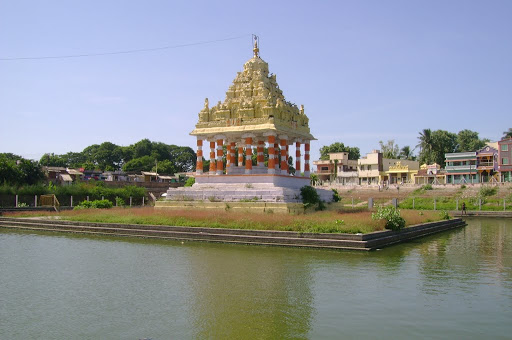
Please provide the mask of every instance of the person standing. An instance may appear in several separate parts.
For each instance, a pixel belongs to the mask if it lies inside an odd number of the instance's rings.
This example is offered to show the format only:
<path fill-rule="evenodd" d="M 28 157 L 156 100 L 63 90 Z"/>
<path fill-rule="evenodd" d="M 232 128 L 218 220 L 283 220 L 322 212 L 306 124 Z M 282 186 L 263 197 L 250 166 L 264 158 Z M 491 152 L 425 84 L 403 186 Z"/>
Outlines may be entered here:
<path fill-rule="evenodd" d="M 461 214 L 463 215 L 467 215 L 466 206 L 465 202 L 463 202 L 462 205 L 462 209 Z"/>

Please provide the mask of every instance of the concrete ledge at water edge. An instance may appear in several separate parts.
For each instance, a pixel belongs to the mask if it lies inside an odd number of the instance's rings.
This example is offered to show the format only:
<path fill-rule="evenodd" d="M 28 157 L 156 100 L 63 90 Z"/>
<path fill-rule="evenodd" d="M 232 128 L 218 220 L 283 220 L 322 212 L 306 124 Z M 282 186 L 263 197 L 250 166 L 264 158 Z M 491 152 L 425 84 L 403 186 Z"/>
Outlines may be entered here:
<path fill-rule="evenodd" d="M 452 211 L 451 210 L 450 215 L 457 218 L 464 217 L 486 217 L 507 218 L 512 218 L 512 211 L 484 211 L 466 210 L 466 211 L 463 215 L 461 211 Z"/>

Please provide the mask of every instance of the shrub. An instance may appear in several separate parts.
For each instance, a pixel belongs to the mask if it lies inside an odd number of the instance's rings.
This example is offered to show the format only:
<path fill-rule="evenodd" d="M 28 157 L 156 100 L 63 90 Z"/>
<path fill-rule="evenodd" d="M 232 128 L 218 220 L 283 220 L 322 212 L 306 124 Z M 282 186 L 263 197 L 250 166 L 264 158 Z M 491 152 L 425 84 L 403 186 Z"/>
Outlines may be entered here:
<path fill-rule="evenodd" d="M 340 196 L 338 191 L 336 189 L 332 189 L 333 193 L 333 200 L 334 202 L 338 202 L 341 201 L 341 196 Z"/>
<path fill-rule="evenodd" d="M 445 211 L 444 211 L 440 212 L 440 214 L 441 218 L 445 220 L 449 220 L 451 218 L 449 214 Z"/>
<path fill-rule="evenodd" d="M 479 195 L 482 197 L 486 197 L 496 195 L 497 191 L 497 187 L 490 187 L 484 186 L 480 188 Z"/>
<path fill-rule="evenodd" d="M 85 209 L 95 208 L 100 209 L 105 209 L 112 208 L 113 205 L 111 201 L 107 200 L 95 200 L 93 201 L 84 201 L 82 202 L 74 208 L 74 210 Z"/>
<path fill-rule="evenodd" d="M 195 178 L 193 177 L 189 177 L 186 181 L 184 185 L 186 187 L 191 187 L 194 183 L 195 185 Z"/>
<path fill-rule="evenodd" d="M 372 213 L 372 219 L 377 220 L 383 219 L 387 221 L 386 222 L 385 228 L 393 230 L 400 230 L 405 227 L 405 219 L 400 215 L 400 211 L 392 206 L 383 207 L 379 205 L 377 213 Z"/>
<path fill-rule="evenodd" d="M 320 202 L 320 198 L 316 190 L 316 189 L 311 186 L 303 186 L 300 190 L 303 204 L 316 204 Z"/>
<path fill-rule="evenodd" d="M 123 206 L 125 205 L 125 201 L 120 197 L 116 196 L 115 198 L 116 206 Z"/>
<path fill-rule="evenodd" d="M 425 190 L 433 190 L 433 188 L 431 184 L 426 184 L 422 186 L 422 189 Z"/>
<path fill-rule="evenodd" d="M 462 184 L 460 188 L 462 189 L 466 189 L 466 185 L 464 184 Z"/>

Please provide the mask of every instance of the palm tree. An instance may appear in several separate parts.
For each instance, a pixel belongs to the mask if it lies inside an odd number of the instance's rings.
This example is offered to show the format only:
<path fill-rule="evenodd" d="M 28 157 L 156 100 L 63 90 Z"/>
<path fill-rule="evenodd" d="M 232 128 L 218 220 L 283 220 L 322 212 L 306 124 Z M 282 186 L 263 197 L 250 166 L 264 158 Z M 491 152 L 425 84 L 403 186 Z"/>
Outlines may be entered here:
<path fill-rule="evenodd" d="M 512 138 L 512 128 L 510 128 L 507 131 L 503 132 L 504 136 L 503 134 L 503 139 Z"/>
<path fill-rule="evenodd" d="M 428 163 L 432 157 L 432 153 L 434 148 L 434 142 L 432 134 L 432 131 L 429 129 L 422 129 L 424 130 L 418 134 L 420 135 L 418 138 L 420 142 L 416 147 L 420 148 L 419 156 L 420 162 L 423 162 Z"/>
<path fill-rule="evenodd" d="M 432 149 L 433 140 L 432 137 L 432 131 L 429 129 L 423 129 L 423 130 L 418 138 L 420 142 L 416 147 L 420 147 L 420 153 L 425 150 L 429 153 Z"/>
<path fill-rule="evenodd" d="M 413 155 L 413 153 L 416 148 L 415 148 L 411 150 L 410 146 L 407 146 L 407 145 L 403 147 L 400 152 L 400 157 L 401 159 L 410 160 L 414 160 L 415 158 Z"/>

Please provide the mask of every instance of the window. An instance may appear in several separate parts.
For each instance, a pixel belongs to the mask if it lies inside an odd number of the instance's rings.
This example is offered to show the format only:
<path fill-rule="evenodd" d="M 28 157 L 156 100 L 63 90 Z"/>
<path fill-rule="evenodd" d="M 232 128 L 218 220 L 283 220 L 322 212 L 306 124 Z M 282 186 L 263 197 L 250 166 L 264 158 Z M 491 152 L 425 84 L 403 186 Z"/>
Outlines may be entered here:
<path fill-rule="evenodd" d="M 502 165 L 508 165 L 509 163 L 509 162 L 508 158 L 502 158 Z"/>
<path fill-rule="evenodd" d="M 508 151 L 508 144 L 502 144 L 501 147 L 501 151 Z"/>
<path fill-rule="evenodd" d="M 368 170 L 371 170 L 371 165 L 368 165 Z"/>

